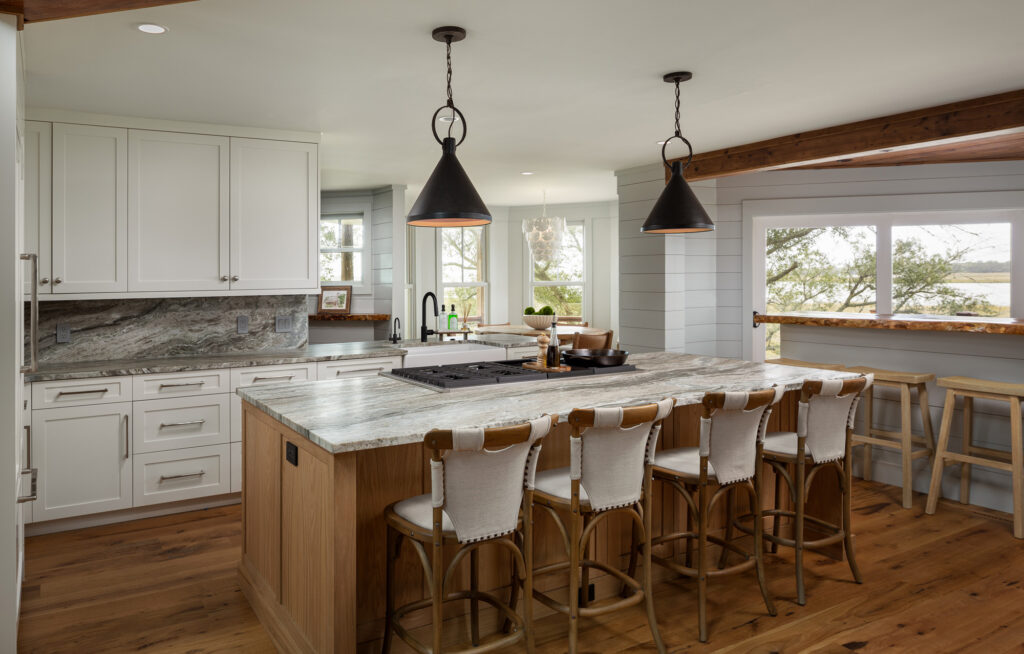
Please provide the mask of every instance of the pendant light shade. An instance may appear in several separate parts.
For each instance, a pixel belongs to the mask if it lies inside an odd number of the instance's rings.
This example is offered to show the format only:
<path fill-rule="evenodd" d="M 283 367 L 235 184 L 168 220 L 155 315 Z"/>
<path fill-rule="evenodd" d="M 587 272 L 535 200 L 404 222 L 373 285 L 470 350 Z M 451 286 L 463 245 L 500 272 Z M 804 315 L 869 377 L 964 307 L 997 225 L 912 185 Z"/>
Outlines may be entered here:
<path fill-rule="evenodd" d="M 482 225 L 492 222 L 489 211 L 480 197 L 456 156 L 456 143 L 454 138 L 448 137 L 442 141 L 442 155 L 408 215 L 407 224 L 418 226 L 446 227 Z"/>
<path fill-rule="evenodd" d="M 664 82 L 675 83 L 675 134 L 662 143 L 662 158 L 665 165 L 669 166 L 665 153 L 668 143 L 674 139 L 678 139 L 687 146 L 689 153 L 685 164 L 678 160 L 671 163 L 671 174 L 666 185 L 641 229 L 642 233 L 690 233 L 710 231 L 715 229 L 713 222 L 684 178 L 683 171 L 693 159 L 692 147 L 687 139 L 680 134 L 680 105 L 679 84 L 691 78 L 692 74 L 688 72 L 667 73 L 663 78 Z"/>
<path fill-rule="evenodd" d="M 407 217 L 407 224 L 415 226 L 438 227 L 474 226 L 488 224 L 492 221 L 490 213 L 455 154 L 457 147 L 465 140 L 468 128 L 465 117 L 454 103 L 451 85 L 451 43 L 465 39 L 466 31 L 459 27 L 441 27 L 432 31 L 433 39 L 446 43 L 447 83 L 447 103 L 435 111 L 431 123 L 434 138 L 442 147 L 442 155 Z M 445 118 L 448 124 L 448 135 L 442 140 L 437 133 L 436 122 L 441 111 L 447 111 Z M 452 137 L 452 130 L 457 122 L 461 124 L 463 132 L 459 141 Z"/>

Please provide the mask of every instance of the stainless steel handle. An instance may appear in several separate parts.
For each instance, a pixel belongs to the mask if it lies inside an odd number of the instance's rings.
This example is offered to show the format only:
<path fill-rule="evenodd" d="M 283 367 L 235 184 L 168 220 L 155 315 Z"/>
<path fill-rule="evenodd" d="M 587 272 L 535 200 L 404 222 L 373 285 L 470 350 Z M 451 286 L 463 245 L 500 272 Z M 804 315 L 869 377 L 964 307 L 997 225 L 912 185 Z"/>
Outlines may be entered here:
<path fill-rule="evenodd" d="M 239 276 L 237 275 L 232 275 L 230 279 L 232 282 L 236 282 L 239 281 Z"/>
<path fill-rule="evenodd" d="M 205 470 L 201 470 L 193 473 L 186 473 L 174 475 L 161 475 L 159 479 L 159 483 L 163 483 L 164 481 L 188 478 L 199 477 L 205 475 Z"/>
<path fill-rule="evenodd" d="M 61 277 L 55 277 L 53 281 L 53 284 L 61 284 L 63 281 Z"/>
<path fill-rule="evenodd" d="M 30 308 L 30 361 L 29 365 L 22 365 L 20 369 L 21 373 L 27 373 L 36 372 L 38 368 L 38 341 L 39 313 L 38 290 L 38 255 L 34 253 L 22 253 L 19 258 L 24 261 L 31 261 L 32 277 Z"/>
<path fill-rule="evenodd" d="M 24 425 L 24 429 L 26 433 L 26 469 L 32 468 L 32 440 L 31 425 Z"/>
<path fill-rule="evenodd" d="M 35 468 L 28 468 L 22 470 L 20 474 L 31 474 L 30 491 L 30 495 L 22 497 L 20 496 L 16 499 L 19 504 L 33 501 L 38 498 L 37 485 L 38 470 Z"/>
<path fill-rule="evenodd" d="M 380 372 L 384 371 L 385 367 L 377 367 L 373 368 L 347 369 L 341 369 L 336 371 L 336 377 L 351 373 L 372 372 Z"/>
<path fill-rule="evenodd" d="M 59 391 L 56 397 L 59 398 L 65 395 L 77 395 L 92 394 L 97 393 L 104 394 L 110 390 L 107 388 L 103 388 L 101 389 L 97 389 L 77 391 Z"/>
<path fill-rule="evenodd" d="M 127 460 L 130 455 L 129 448 L 130 446 L 129 441 L 128 418 L 128 414 L 123 415 L 124 442 L 125 448 L 124 459 Z"/>
<path fill-rule="evenodd" d="M 205 384 L 205 381 L 198 381 L 196 382 L 174 383 L 162 383 L 159 385 L 159 389 L 170 388 L 188 387 L 197 386 L 201 386 Z"/>
<path fill-rule="evenodd" d="M 229 277 L 226 275 L 224 275 L 220 277 L 220 281 L 225 282 L 229 281 Z"/>
<path fill-rule="evenodd" d="M 49 284 L 50 280 L 48 277 L 44 277 L 39 280 L 39 284 L 41 285 L 45 285 Z"/>
<path fill-rule="evenodd" d="M 205 424 L 206 420 L 204 419 L 198 419 L 196 420 L 167 423 L 161 423 L 159 427 L 161 429 L 169 427 L 187 426 L 196 425 L 200 425 Z"/>
<path fill-rule="evenodd" d="M 284 379 L 289 380 L 293 379 L 296 375 L 283 375 L 279 376 L 255 376 L 252 381 L 254 383 L 262 381 L 271 381 Z"/>

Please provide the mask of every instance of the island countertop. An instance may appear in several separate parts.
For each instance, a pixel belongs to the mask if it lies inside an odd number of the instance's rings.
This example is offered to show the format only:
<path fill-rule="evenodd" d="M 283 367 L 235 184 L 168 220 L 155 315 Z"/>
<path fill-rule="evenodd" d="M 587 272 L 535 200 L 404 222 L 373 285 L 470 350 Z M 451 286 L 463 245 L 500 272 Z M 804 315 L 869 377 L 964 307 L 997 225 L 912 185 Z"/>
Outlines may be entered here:
<path fill-rule="evenodd" d="M 783 384 L 789 390 L 797 390 L 805 378 L 850 378 L 855 374 L 749 362 L 736 359 L 660 352 L 633 355 L 629 360 L 639 368 L 635 372 L 483 386 L 441 393 L 388 377 L 370 377 L 237 389 L 242 399 L 332 454 L 419 442 L 429 429 L 466 426 L 495 427 L 524 422 L 547 413 L 558 413 L 563 421 L 573 408 L 644 404 L 673 396 L 679 404 L 698 404 L 705 392 L 755 390 Z"/>

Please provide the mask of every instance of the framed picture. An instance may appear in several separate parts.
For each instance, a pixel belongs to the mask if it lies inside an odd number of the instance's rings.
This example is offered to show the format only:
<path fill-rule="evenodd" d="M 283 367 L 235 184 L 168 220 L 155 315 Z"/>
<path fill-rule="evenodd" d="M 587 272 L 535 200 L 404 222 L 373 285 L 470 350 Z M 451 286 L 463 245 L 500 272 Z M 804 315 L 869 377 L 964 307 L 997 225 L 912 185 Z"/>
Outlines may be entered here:
<path fill-rule="evenodd" d="M 345 314 L 349 314 L 351 309 L 352 290 L 352 286 L 322 286 L 318 306 L 318 312 L 322 313 Z"/>

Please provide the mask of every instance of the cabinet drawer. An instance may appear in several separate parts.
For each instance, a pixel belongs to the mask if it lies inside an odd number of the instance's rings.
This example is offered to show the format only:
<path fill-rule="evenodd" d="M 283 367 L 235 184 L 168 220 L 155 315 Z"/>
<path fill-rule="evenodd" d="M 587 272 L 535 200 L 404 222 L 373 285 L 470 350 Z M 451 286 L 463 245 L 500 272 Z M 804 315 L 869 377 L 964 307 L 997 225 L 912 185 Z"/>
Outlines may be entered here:
<path fill-rule="evenodd" d="M 133 458 L 134 506 L 142 506 L 228 493 L 230 489 L 230 445 L 198 447 L 162 452 L 136 454 Z"/>
<path fill-rule="evenodd" d="M 317 363 L 317 380 L 329 380 L 350 377 L 375 376 L 381 372 L 386 372 L 401 367 L 401 357 L 378 357 L 364 359 L 329 361 L 325 361 Z"/>
<path fill-rule="evenodd" d="M 230 445 L 231 469 L 230 488 L 231 492 L 241 492 L 242 488 L 242 442 L 232 442 Z"/>
<path fill-rule="evenodd" d="M 36 410 L 65 406 L 94 405 L 104 403 L 132 401 L 132 377 L 107 377 L 73 380 L 65 380 L 33 383 L 32 392 L 32 408 Z"/>
<path fill-rule="evenodd" d="M 135 401 L 167 397 L 177 397 L 225 393 L 229 392 L 229 370 L 214 370 L 166 374 L 138 375 L 133 377 L 133 397 Z"/>
<path fill-rule="evenodd" d="M 535 358 L 538 354 L 538 346 L 525 346 L 523 347 L 507 348 L 506 353 L 506 359 L 509 360 L 529 358 Z"/>
<path fill-rule="evenodd" d="M 180 448 L 222 444 L 230 441 L 229 419 L 229 394 L 220 395 L 161 399 L 133 403 L 134 421 L 134 431 L 133 435 L 134 449 L 137 453 L 162 451 Z"/>
<path fill-rule="evenodd" d="M 231 369 L 231 392 L 234 392 L 237 388 L 256 385 L 288 383 L 316 380 L 316 363 L 305 363 L 303 364 L 254 367 Z"/>

